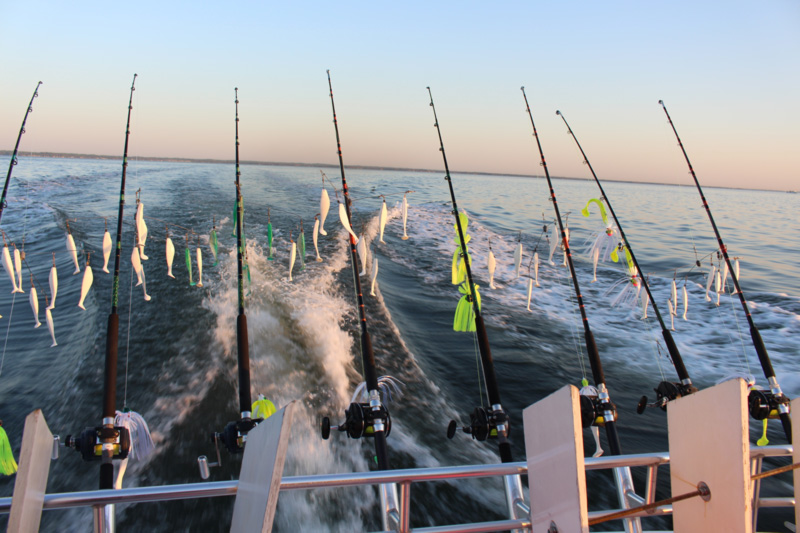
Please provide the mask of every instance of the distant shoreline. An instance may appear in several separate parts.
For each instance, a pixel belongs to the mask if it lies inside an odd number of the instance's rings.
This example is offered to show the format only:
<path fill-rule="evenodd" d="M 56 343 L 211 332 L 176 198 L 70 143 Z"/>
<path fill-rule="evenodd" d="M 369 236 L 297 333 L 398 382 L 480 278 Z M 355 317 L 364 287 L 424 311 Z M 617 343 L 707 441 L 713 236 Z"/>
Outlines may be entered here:
<path fill-rule="evenodd" d="M 122 160 L 121 156 L 48 152 L 25 152 L 24 156 L 33 157 L 68 159 L 114 160 Z M 235 160 L 205 159 L 166 157 L 154 157 L 138 156 L 134 158 L 139 161 L 184 163 L 235 164 Z M 338 168 L 338 165 L 327 163 L 267 162 L 263 161 L 239 161 L 243 165 Z M 442 174 L 443 170 L 437 170 L 401 167 L 388 167 L 360 165 L 347 165 L 347 168 L 363 170 L 398 171 Z M 454 170 L 452 173 L 488 176 L 505 176 L 535 179 L 545 179 L 545 176 L 522 174 Z M 672 186 L 676 185 L 667 183 L 625 180 L 607 179 L 602 181 L 621 183 Z M 795 192 L 791 191 L 757 189 L 753 189 L 704 185 L 704 188 L 712 188 L 738 190 L 762 190 L 766 192 Z M 585 180 L 589 178 L 583 178 L 560 176 L 551 176 L 556 179 Z M 10 156 L 13 152 L 9 150 L 0 150 L 0 156 Z"/>

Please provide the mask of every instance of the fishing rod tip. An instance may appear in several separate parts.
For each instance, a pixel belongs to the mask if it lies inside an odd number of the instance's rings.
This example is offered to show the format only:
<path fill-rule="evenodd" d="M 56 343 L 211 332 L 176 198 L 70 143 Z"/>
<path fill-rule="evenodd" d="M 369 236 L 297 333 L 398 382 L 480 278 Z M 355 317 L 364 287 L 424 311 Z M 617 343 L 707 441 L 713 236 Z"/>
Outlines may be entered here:
<path fill-rule="evenodd" d="M 560 110 L 556 110 L 556 115 L 561 116 L 561 114 Z"/>
<path fill-rule="evenodd" d="M 658 103 L 663 106 L 664 106 L 663 100 L 659 100 Z"/>
<path fill-rule="evenodd" d="M 521 90 L 524 91 L 525 87 L 523 86 L 521 86 Z"/>

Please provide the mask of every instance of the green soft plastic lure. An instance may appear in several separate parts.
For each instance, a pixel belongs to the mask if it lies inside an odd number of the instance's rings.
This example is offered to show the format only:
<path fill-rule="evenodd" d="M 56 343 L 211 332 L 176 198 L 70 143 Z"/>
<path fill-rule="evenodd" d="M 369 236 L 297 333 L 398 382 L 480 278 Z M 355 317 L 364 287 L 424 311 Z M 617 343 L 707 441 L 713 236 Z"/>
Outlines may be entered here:
<path fill-rule="evenodd" d="M 274 260 L 274 254 L 275 250 L 273 246 L 273 228 L 271 222 L 269 222 L 267 227 L 268 249 L 268 255 L 267 259 L 271 261 Z"/>
<path fill-rule="evenodd" d="M 298 250 L 300 265 L 300 271 L 305 270 L 305 262 L 306 248 L 304 234 L 302 231 L 302 225 L 301 228 L 301 232 L 299 236 L 298 243 Z"/>
<path fill-rule="evenodd" d="M 209 241 L 211 250 L 214 260 L 213 266 L 216 266 L 218 263 L 218 238 L 215 229 L 212 229 L 209 237 Z"/>
<path fill-rule="evenodd" d="M 190 286 L 194 286 L 197 284 L 193 280 L 192 267 L 191 254 L 188 245 L 185 251 L 185 261 L 189 276 Z"/>
<path fill-rule="evenodd" d="M 475 315 L 472 304 L 472 299 L 469 288 L 468 282 L 464 282 L 463 284 L 459 285 L 458 289 L 462 296 L 458 303 L 455 314 L 453 329 L 458 332 L 476 332 Z M 477 298 L 478 309 L 480 310 L 481 303 L 481 299 L 478 285 L 474 285 Z"/>
<path fill-rule="evenodd" d="M 7 475 L 11 475 L 17 472 L 18 466 L 14 458 L 12 448 L 5 430 L 4 430 L 0 424 L 0 474 Z"/>

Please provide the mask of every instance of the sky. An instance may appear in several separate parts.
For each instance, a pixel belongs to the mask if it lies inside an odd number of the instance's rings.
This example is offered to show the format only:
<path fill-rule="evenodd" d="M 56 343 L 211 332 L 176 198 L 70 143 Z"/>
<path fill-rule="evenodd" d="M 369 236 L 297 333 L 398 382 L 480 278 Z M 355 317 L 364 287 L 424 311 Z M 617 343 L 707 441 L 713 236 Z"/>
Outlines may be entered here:
<path fill-rule="evenodd" d="M 691 177 L 658 100 L 665 102 L 702 185 L 800 191 L 800 67 L 800 4 L 796 0 L 740 1 L 541 1 L 259 2 L 69 2 L 32 0 L 0 3 L 0 50 L 4 59 L 0 84 L 0 149 L 12 150 L 28 103 L 38 80 L 43 82 L 21 145 L 21 151 L 122 155 L 129 92 L 133 74 L 137 73 L 129 156 L 234 159 L 234 87 L 238 87 L 242 160 L 336 164 L 337 157 L 326 71 L 331 70 L 345 164 L 443 170 L 426 85 L 432 89 L 451 170 L 543 175 L 520 87 L 525 86 L 551 175 L 589 178 L 588 171 L 556 110 L 563 112 L 601 179 L 688 184 Z"/>

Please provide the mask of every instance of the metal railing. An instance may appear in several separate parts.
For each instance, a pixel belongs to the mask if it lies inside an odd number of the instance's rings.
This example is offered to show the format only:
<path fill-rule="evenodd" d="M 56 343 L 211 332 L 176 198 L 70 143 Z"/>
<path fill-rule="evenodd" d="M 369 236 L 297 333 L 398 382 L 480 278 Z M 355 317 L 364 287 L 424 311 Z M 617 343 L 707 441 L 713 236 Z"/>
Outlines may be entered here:
<path fill-rule="evenodd" d="M 402 531 L 410 531 L 410 490 L 413 483 L 470 478 L 522 475 L 527 475 L 527 465 L 524 461 L 500 464 L 423 468 L 374 472 L 350 473 L 283 477 L 279 491 L 304 490 L 364 485 L 399 484 L 401 491 L 400 504 Z M 48 510 L 80 507 L 219 497 L 236 495 L 238 481 L 223 481 L 121 489 L 49 494 L 45 495 L 43 509 Z M 658 467 L 669 464 L 669 454 L 665 452 L 602 457 L 585 459 L 585 470 L 602 470 L 623 467 L 642 467 L 647 469 L 644 501 L 649 504 L 654 502 Z M 473 533 L 509 530 L 530 530 L 532 524 L 526 519 L 519 519 L 421 528 L 413 528 L 415 533 Z M 792 456 L 792 445 L 775 445 L 751 449 L 751 459 L 760 471 L 763 458 Z M 754 498 L 755 508 L 791 507 L 795 505 L 794 497 Z M 643 511 L 632 516 L 652 517 L 672 514 L 672 505 L 667 505 L 653 510 Z M 589 512 L 589 518 L 594 519 L 619 512 L 622 508 Z M 0 513 L 10 512 L 12 497 L 0 498 Z"/>

